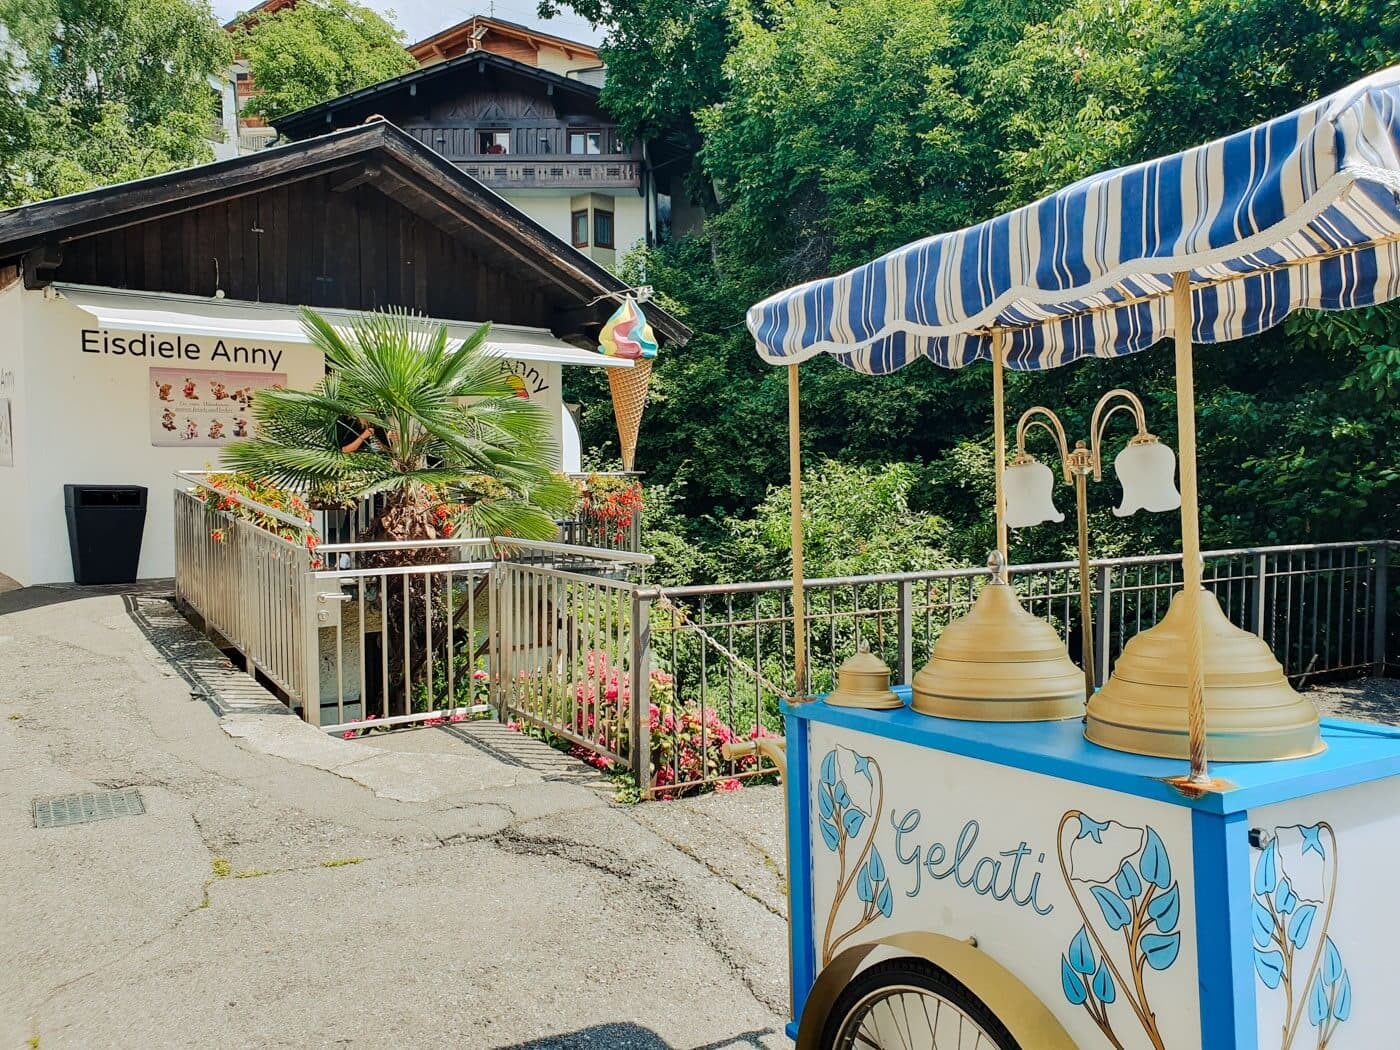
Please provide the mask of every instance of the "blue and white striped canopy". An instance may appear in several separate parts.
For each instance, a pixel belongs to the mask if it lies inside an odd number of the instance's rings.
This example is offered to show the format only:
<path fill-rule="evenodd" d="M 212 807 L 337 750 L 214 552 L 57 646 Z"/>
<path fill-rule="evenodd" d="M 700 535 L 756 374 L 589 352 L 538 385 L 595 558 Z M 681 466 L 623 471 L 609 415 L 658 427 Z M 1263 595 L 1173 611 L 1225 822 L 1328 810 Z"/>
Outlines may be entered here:
<path fill-rule="evenodd" d="M 1006 366 L 1027 371 L 1055 367 L 1085 356 L 1113 357 L 1142 350 L 1172 333 L 1170 298 L 1173 272 L 1191 273 L 1195 342 L 1222 342 L 1266 330 L 1297 308 L 1350 309 L 1400 296 L 1400 69 L 1397 65 L 1286 116 L 1180 154 L 1089 177 L 1043 200 L 968 229 L 920 240 L 840 276 L 808 283 L 770 297 L 749 309 L 747 321 L 761 356 L 772 364 L 792 364 L 825 352 L 863 373 L 886 374 L 924 357 L 953 369 L 990 356 L 989 328 L 1006 327 Z"/>

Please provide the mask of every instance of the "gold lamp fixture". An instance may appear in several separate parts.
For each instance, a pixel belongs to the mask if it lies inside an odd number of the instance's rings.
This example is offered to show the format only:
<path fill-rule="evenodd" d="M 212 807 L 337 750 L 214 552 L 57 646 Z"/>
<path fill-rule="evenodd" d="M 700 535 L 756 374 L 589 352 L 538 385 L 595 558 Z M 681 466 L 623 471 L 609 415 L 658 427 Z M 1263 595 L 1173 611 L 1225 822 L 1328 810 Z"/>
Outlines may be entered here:
<path fill-rule="evenodd" d="M 1079 441 L 1071 451 L 1060 417 L 1044 406 L 1035 406 L 1022 414 L 1016 428 L 1016 455 L 1004 471 L 1005 513 L 1007 527 L 1018 529 L 1065 519 L 1053 503 L 1054 472 L 1025 451 L 1026 436 L 1031 428 L 1043 428 L 1055 439 L 1065 482 L 1074 482 L 1076 498 L 1083 673 L 1086 694 L 1092 696 L 1095 686 L 1095 662 L 1091 597 L 1092 576 L 1089 562 L 1087 528 L 1087 478 L 1102 481 L 1102 452 L 1105 427 L 1112 416 L 1122 410 L 1133 414 L 1137 433 L 1115 459 L 1114 466 L 1124 493 L 1121 504 L 1113 509 L 1116 516 L 1126 517 L 1141 509 L 1158 512 L 1176 509 L 1182 502 L 1174 481 L 1176 462 L 1174 452 L 1146 429 L 1145 413 L 1140 399 L 1129 390 L 1118 388 L 1103 395 L 1096 404 L 1090 422 L 1090 443 Z"/>
<path fill-rule="evenodd" d="M 1083 678 L 1052 625 L 1024 610 L 1005 575 L 1005 559 L 996 551 L 989 560 L 992 576 L 967 614 L 945 627 L 927 664 L 914 677 L 912 707 L 923 714 L 970 721 L 1045 721 L 1080 717 L 1084 712 L 1085 694 Z"/>
<path fill-rule="evenodd" d="M 857 653 L 846 660 L 838 669 L 838 684 L 836 689 L 827 694 L 824 702 L 836 706 L 881 710 L 902 707 L 904 702 L 889 688 L 890 669 L 881 659 L 870 652 L 869 643 L 861 642 Z"/>
<path fill-rule="evenodd" d="M 1212 593 L 1202 588 L 1196 596 L 1204 660 L 1206 741 L 1210 756 L 1221 761 L 1262 761 L 1308 756 L 1323 750 L 1316 707 L 1292 689 L 1266 641 L 1231 624 Z M 1134 636 L 1126 645 L 1107 683 L 1088 702 L 1085 735 L 1090 741 L 1120 751 L 1170 758 L 1189 758 L 1187 703 L 1188 614 L 1184 591 L 1177 593 L 1161 623 Z"/>

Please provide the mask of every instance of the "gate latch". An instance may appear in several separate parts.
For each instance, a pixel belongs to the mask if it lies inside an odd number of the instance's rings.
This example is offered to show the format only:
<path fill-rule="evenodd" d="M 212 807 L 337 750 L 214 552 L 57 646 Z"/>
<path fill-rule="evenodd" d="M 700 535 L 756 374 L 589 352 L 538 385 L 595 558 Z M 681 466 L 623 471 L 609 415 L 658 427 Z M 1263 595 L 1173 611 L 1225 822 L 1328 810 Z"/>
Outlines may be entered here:
<path fill-rule="evenodd" d="M 350 595 L 340 591 L 322 592 L 316 595 L 316 613 L 318 625 L 322 627 L 340 627 L 342 620 L 342 604 L 350 600 Z"/>

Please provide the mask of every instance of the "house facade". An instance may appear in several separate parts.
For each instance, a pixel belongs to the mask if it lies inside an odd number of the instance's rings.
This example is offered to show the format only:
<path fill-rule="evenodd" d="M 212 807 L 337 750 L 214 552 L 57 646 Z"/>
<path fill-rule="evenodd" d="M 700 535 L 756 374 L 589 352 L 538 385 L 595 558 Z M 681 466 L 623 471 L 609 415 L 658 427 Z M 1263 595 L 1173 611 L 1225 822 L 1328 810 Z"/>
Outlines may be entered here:
<path fill-rule="evenodd" d="M 422 67 L 427 67 L 472 51 L 491 53 L 551 72 L 581 80 L 602 87 L 605 68 L 596 48 L 508 21 L 481 15 L 475 15 L 411 45 L 407 49 Z"/>
<path fill-rule="evenodd" d="M 575 469 L 562 452 L 577 438 L 561 393 L 563 368 L 631 367 L 631 363 L 596 353 L 598 334 L 625 289 L 621 281 L 418 140 L 381 121 L 252 154 L 0 212 L 0 573 L 26 584 L 71 581 L 64 484 L 143 486 L 149 493 L 139 576 L 162 577 L 173 573 L 173 473 L 218 465 L 220 446 L 257 430 L 250 404 L 266 386 L 308 387 L 324 374 L 324 362 L 299 325 L 299 307 L 313 307 L 344 324 L 363 311 L 399 307 L 427 316 L 459 339 L 489 320 L 488 346 L 519 380 L 519 396 L 536 401 L 550 419 L 563 470 Z M 655 304 L 647 312 L 659 339 L 676 345 L 689 338 L 687 328 Z"/>
<path fill-rule="evenodd" d="M 671 221 L 671 184 L 660 176 L 649 145 L 626 137 L 600 104 L 600 87 L 577 78 L 486 51 L 468 51 L 403 75 L 277 119 L 272 123 L 281 138 L 296 140 L 380 118 L 393 123 L 605 267 L 614 267 L 626 251 L 637 245 L 654 243 Z"/>

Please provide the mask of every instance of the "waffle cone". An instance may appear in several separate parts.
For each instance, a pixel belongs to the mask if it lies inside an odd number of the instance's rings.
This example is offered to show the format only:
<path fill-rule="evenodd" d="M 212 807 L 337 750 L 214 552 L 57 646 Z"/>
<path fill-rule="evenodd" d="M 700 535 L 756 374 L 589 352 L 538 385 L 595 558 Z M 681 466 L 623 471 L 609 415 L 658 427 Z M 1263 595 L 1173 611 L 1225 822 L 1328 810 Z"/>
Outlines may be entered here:
<path fill-rule="evenodd" d="M 625 471 L 633 471 L 637 439 L 648 390 L 652 366 L 652 359 L 641 358 L 634 360 L 632 368 L 611 368 L 607 370 L 620 444 L 622 464 Z"/>

